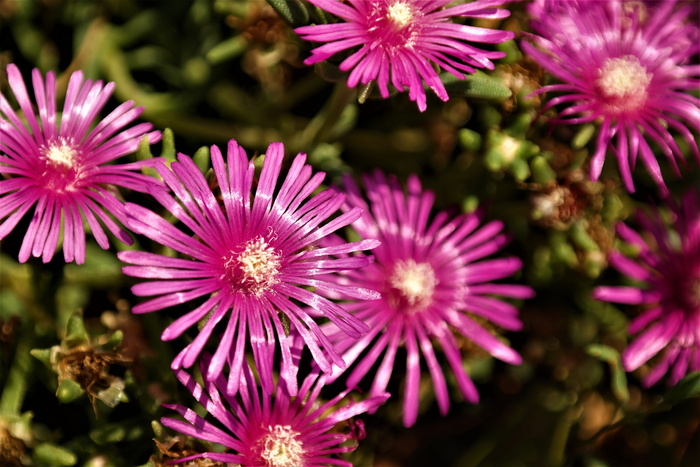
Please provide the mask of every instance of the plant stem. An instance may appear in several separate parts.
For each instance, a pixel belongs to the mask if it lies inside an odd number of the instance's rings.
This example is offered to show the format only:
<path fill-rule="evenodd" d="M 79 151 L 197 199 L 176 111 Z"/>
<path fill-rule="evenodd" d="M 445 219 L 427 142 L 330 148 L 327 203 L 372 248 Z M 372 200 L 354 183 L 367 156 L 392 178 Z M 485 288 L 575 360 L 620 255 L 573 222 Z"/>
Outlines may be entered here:
<path fill-rule="evenodd" d="M 4 417 L 15 416 L 19 416 L 27 389 L 28 383 L 28 378 L 31 374 L 33 363 L 33 358 L 30 353 L 34 339 L 34 323 L 30 320 L 25 320 L 22 325 L 22 329 L 18 343 L 15 352 L 14 360 L 0 398 L 0 414 Z"/>
<path fill-rule="evenodd" d="M 310 121 L 302 134 L 296 146 L 303 150 L 307 150 L 315 143 L 323 141 L 327 138 L 327 134 L 336 124 L 342 115 L 344 111 L 353 100 L 357 90 L 353 88 L 349 88 L 343 80 L 336 83 L 332 93 L 326 104 L 316 116 Z"/>

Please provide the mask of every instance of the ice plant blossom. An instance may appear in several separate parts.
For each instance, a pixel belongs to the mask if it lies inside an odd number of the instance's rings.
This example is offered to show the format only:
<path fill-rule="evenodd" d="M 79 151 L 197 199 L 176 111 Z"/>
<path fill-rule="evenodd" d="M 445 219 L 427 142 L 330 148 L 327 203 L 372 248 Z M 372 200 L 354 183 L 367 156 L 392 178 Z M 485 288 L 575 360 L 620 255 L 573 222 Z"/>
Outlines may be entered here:
<path fill-rule="evenodd" d="M 634 192 L 632 172 L 639 158 L 663 193 L 667 191 L 651 142 L 657 145 L 680 176 L 678 161 L 686 164 L 683 153 L 671 134 L 672 129 L 684 138 L 699 161 L 700 155 L 693 131 L 700 127 L 700 100 L 687 92 L 700 86 L 700 68 L 690 60 L 700 51 L 697 21 L 691 21 L 691 5 L 679 6 L 675 0 L 647 4 L 639 3 L 633 8 L 621 1 L 600 2 L 586 1 L 546 1 L 533 3 L 538 18 L 531 24 L 537 35 L 522 44 L 523 49 L 562 83 L 544 86 L 535 93 L 553 92 L 560 95 L 549 100 L 542 111 L 558 106 L 563 107 L 554 123 L 577 123 L 599 122 L 595 151 L 591 160 L 590 174 L 593 181 L 599 178 L 608 152 L 615 155 L 623 183 L 628 191 Z"/>
<path fill-rule="evenodd" d="M 135 152 L 142 137 L 147 137 L 150 144 L 158 141 L 161 136 L 148 122 L 125 128 L 141 115 L 143 108 L 134 106 L 132 101 L 124 102 L 93 127 L 99 114 L 112 94 L 115 84 L 84 80 L 82 71 L 75 71 L 70 78 L 62 112 L 57 110 L 56 79 L 53 72 L 48 72 L 45 79 L 37 68 L 32 73 L 33 92 L 38 116 L 18 67 L 11 63 L 7 68 L 9 86 L 22 112 L 15 112 L 6 97 L 0 93 L 0 222 L 0 241 L 9 234 L 33 207 L 33 214 L 19 251 L 19 262 L 26 262 L 31 256 L 41 257 L 44 262 L 50 262 L 61 241 L 65 262 L 85 262 L 86 241 L 85 222 L 100 246 L 105 250 L 110 246 L 103 225 L 124 243 L 131 244 L 133 239 L 113 220 L 111 215 L 123 224 L 126 216 L 117 188 L 145 191 L 158 181 L 138 172 L 145 163 L 110 164 L 124 155 Z"/>
<path fill-rule="evenodd" d="M 222 375 L 212 381 L 205 380 L 203 388 L 185 370 L 177 370 L 175 375 L 214 419 L 209 421 L 190 409 L 180 405 L 164 405 L 180 413 L 185 420 L 161 418 L 163 425 L 195 438 L 218 444 L 227 448 L 233 452 L 209 452 L 178 459 L 177 463 L 199 458 L 204 458 L 245 467 L 319 467 L 331 465 L 352 467 L 351 463 L 343 459 L 339 455 L 355 450 L 357 443 L 347 443 L 365 438 L 362 421 L 353 422 L 352 418 L 370 410 L 374 410 L 388 398 L 388 394 L 379 395 L 360 401 L 347 401 L 348 391 L 344 391 L 327 401 L 320 401 L 319 396 L 324 387 L 326 377 L 313 373 L 305 378 L 296 397 L 291 395 L 283 380 L 279 381 L 274 396 L 259 390 L 250 368 L 246 364 L 240 374 L 241 379 L 238 397 L 228 395 L 225 390 L 227 384 Z M 351 429 L 347 431 L 338 431 L 337 424 L 347 421 Z M 201 368 L 204 373 L 209 362 L 206 357 Z"/>
<path fill-rule="evenodd" d="M 309 291 L 308 287 L 324 287 L 360 300 L 377 298 L 377 292 L 357 287 L 328 283 L 316 276 L 367 266 L 372 257 L 334 258 L 354 251 L 375 248 L 379 241 L 368 240 L 319 249 L 318 243 L 327 235 L 357 219 L 361 210 L 355 209 L 332 218 L 344 201 L 343 195 L 327 189 L 313 196 L 326 174 L 313 172 L 302 153 L 295 157 L 281 186 L 277 188 L 284 156 L 282 143 L 272 143 L 267 150 L 257 184 L 254 162 L 235 141 L 230 140 L 226 162 L 217 146 L 211 148 L 215 192 L 190 157 L 182 154 L 169 167 L 161 160 L 154 166 L 174 195 L 155 189 L 151 193 L 180 223 L 175 227 L 161 216 L 141 206 L 127 203 L 128 223 L 132 230 L 182 254 L 178 257 L 135 251 L 119 252 L 119 259 L 129 264 L 122 269 L 126 275 L 154 280 L 135 285 L 132 290 L 136 296 L 154 297 L 133 307 L 133 313 L 146 313 L 192 302 L 194 306 L 162 331 L 162 340 L 173 340 L 198 323 L 202 325 L 197 337 L 179 353 L 171 364 L 173 369 L 192 367 L 220 322 L 224 329 L 205 376 L 210 379 L 218 377 L 227 363 L 230 367 L 228 392 L 236 393 L 249 341 L 264 390 L 273 391 L 273 364 L 278 343 L 281 350 L 281 373 L 293 395 L 296 389 L 296 367 L 291 358 L 292 338 L 287 335 L 289 328 L 300 334 L 322 371 L 330 371 L 331 363 L 342 364 L 342 360 L 305 307 L 335 323 L 352 338 L 359 338 L 367 329 L 367 325 L 318 292 Z"/>
<path fill-rule="evenodd" d="M 326 60 L 338 53 L 350 49 L 354 50 L 340 65 L 341 70 L 350 72 L 347 85 L 351 87 L 376 81 L 382 96 L 386 98 L 390 96 L 389 83 L 398 90 L 408 89 L 410 99 L 416 102 L 421 112 L 427 108 L 424 82 L 444 102 L 450 97 L 432 64 L 463 80 L 466 73 L 474 73 L 475 68 L 494 69 L 492 59 L 503 58 L 504 53 L 479 49 L 470 43 L 500 43 L 514 38 L 513 32 L 487 29 L 456 23 L 450 19 L 463 17 L 493 19 L 506 18 L 509 14 L 508 10 L 495 8 L 503 4 L 505 0 L 478 0 L 445 8 L 452 0 L 350 0 L 346 3 L 338 0 L 308 0 L 312 4 L 342 19 L 345 22 L 298 27 L 295 31 L 304 40 L 327 43 L 311 51 L 304 63 L 310 65 Z"/>
<path fill-rule="evenodd" d="M 664 224 L 659 215 L 641 214 L 639 220 L 647 235 L 641 235 L 624 224 L 618 226 L 618 234 L 625 241 L 639 250 L 638 257 L 631 259 L 616 251 L 610 256 L 610 263 L 621 273 L 638 282 L 640 286 L 599 286 L 594 291 L 594 298 L 604 301 L 642 306 L 645 310 L 630 323 L 629 331 L 637 336 L 622 354 L 622 362 L 626 371 L 635 371 L 654 357 L 658 356 L 643 381 L 646 386 L 651 386 L 660 380 L 666 373 L 670 373 L 668 383 L 674 385 L 688 373 L 700 370 L 700 191 L 690 191 L 673 210 L 675 218 L 671 230 Z"/>
<path fill-rule="evenodd" d="M 511 364 L 521 364 L 521 356 L 481 325 L 487 321 L 508 330 L 520 330 L 522 325 L 515 307 L 493 295 L 521 299 L 533 297 L 533 290 L 525 286 L 491 282 L 513 275 L 521 268 L 521 261 L 515 257 L 484 259 L 500 250 L 507 241 L 501 221 L 494 221 L 482 225 L 480 212 L 453 216 L 444 211 L 429 220 L 435 194 L 422 188 L 417 177 L 409 177 L 406 193 L 397 180 L 376 172 L 363 178 L 369 204 L 356 183 L 348 176 L 342 189 L 348 196 L 344 209 L 362 208 L 364 214 L 351 225 L 362 238 L 377 238 L 383 243 L 373 251 L 375 262 L 361 271 L 348 271 L 342 274 L 343 283 L 381 291 L 382 297 L 377 300 L 349 303 L 346 308 L 369 325 L 370 331 L 359 339 L 346 338 L 341 332 L 332 333 L 331 337 L 343 354 L 349 373 L 345 384 L 355 388 L 383 354 L 369 395 L 384 393 L 394 368 L 397 351 L 401 346 L 406 348 L 406 377 L 403 398 L 403 422 L 408 427 L 417 420 L 422 359 L 429 372 L 440 411 L 444 414 L 449 410 L 449 391 L 432 343 L 437 342 L 455 376 L 458 387 L 466 400 L 476 403 L 479 398 L 477 390 L 464 368 L 458 339 L 471 341 L 495 357 Z M 338 369 L 333 375 L 336 379 L 343 371 Z"/>

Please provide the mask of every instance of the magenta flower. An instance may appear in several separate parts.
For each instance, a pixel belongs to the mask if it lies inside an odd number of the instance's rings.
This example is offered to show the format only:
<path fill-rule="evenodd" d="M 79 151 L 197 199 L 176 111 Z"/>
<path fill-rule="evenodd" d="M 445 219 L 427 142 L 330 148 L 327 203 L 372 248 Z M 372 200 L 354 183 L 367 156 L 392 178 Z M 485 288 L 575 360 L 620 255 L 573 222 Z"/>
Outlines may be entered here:
<path fill-rule="evenodd" d="M 17 65 L 11 64 L 7 67 L 9 83 L 22 112 L 21 116 L 13 110 L 5 96 L 0 94 L 0 218 L 0 240 L 6 237 L 32 207 L 36 207 L 19 252 L 19 262 L 26 262 L 30 256 L 39 257 L 48 263 L 62 240 L 65 261 L 81 264 L 85 259 L 85 221 L 99 245 L 105 250 L 110 246 L 103 225 L 124 243 L 131 244 L 133 239 L 111 218 L 110 214 L 123 224 L 126 217 L 117 187 L 147 192 L 148 187 L 159 182 L 138 172 L 144 163 L 107 165 L 113 161 L 136 150 L 142 136 L 146 136 L 151 144 L 162 137 L 158 131 L 148 133 L 153 125 L 144 123 L 122 130 L 141 115 L 142 107 L 134 108 L 131 101 L 122 104 L 95 126 L 91 127 L 113 91 L 114 83 L 103 85 L 101 81 L 83 80 L 82 71 L 71 74 L 63 110 L 59 113 L 56 108 L 56 81 L 53 71 L 47 74 L 45 83 L 39 70 L 34 69 L 32 76 L 38 119 Z"/>
<path fill-rule="evenodd" d="M 229 317 L 206 375 L 208 379 L 217 378 L 226 363 L 230 366 L 229 392 L 236 393 L 248 338 L 264 390 L 272 392 L 272 370 L 277 341 L 281 345 L 282 375 L 294 395 L 296 388 L 296 368 L 291 359 L 291 340 L 284 328 L 290 327 L 300 334 L 321 369 L 330 372 L 331 362 L 342 365 L 342 359 L 301 303 L 335 323 L 352 338 L 359 338 L 367 329 L 367 325 L 309 287 L 320 287 L 361 300 L 377 298 L 379 293 L 357 287 L 330 283 L 317 276 L 363 267 L 371 263 L 371 257 L 332 258 L 355 251 L 374 248 L 379 242 L 371 240 L 320 248 L 316 245 L 325 236 L 357 219 L 361 213 L 357 208 L 331 219 L 344 201 L 344 196 L 329 190 L 310 196 L 322 183 L 324 173 L 313 174 L 302 153 L 295 158 L 281 187 L 276 190 L 284 155 L 282 143 L 274 143 L 269 146 L 253 197 L 255 167 L 235 141 L 230 140 L 226 165 L 219 149 L 214 145 L 211 150 L 214 173 L 220 196 L 220 202 L 191 158 L 181 154 L 169 169 L 161 160 L 154 166 L 175 197 L 162 190 L 152 190 L 153 196 L 183 224 L 184 232 L 160 216 L 140 206 L 127 203 L 128 223 L 131 229 L 182 254 L 177 258 L 144 252 L 128 251 L 119 253 L 119 259 L 132 265 L 123 268 L 124 274 L 155 280 L 135 285 L 132 290 L 135 295 L 156 297 L 133 307 L 133 313 L 146 313 L 198 300 L 197 306 L 169 325 L 162 334 L 162 340 L 172 340 L 194 325 L 206 321 L 196 338 L 172 361 L 172 369 L 192 367 L 219 322 Z"/>
<path fill-rule="evenodd" d="M 464 17 L 498 19 L 509 16 L 508 10 L 490 8 L 502 5 L 505 0 L 480 0 L 444 8 L 452 0 L 348 0 L 348 4 L 337 0 L 308 0 L 314 5 L 342 19 L 344 23 L 305 26 L 294 30 L 305 40 L 328 43 L 313 50 L 305 63 L 309 65 L 323 61 L 339 52 L 360 47 L 341 63 L 340 70 L 350 71 L 348 86 L 353 87 L 376 80 L 383 98 L 389 97 L 389 82 L 398 90 L 408 89 L 410 100 L 416 101 L 421 112 L 426 109 L 426 97 L 423 82 L 429 86 L 441 100 L 447 101 L 449 97 L 433 65 L 437 65 L 460 79 L 464 79 L 464 72 L 474 73 L 475 67 L 493 69 L 492 59 L 502 58 L 505 54 L 501 52 L 486 51 L 472 46 L 467 42 L 488 43 L 500 43 L 514 38 L 513 32 L 486 29 L 451 22 L 451 18 Z"/>
<path fill-rule="evenodd" d="M 654 367 L 643 379 L 645 386 L 652 386 L 670 369 L 669 384 L 675 384 L 689 372 L 700 370 L 700 191 L 691 191 L 682 199 L 679 207 L 675 208 L 674 232 L 670 232 L 658 216 L 639 215 L 640 223 L 650 236 L 642 236 L 623 224 L 618 225 L 618 233 L 622 239 L 639 249 L 639 256 L 634 261 L 615 251 L 610 257 L 610 263 L 620 272 L 638 282 L 639 286 L 596 287 L 594 297 L 598 300 L 643 306 L 646 310 L 630 323 L 629 329 L 632 334 L 640 333 L 622 354 L 622 362 L 626 371 L 634 371 L 658 354 Z"/>
<path fill-rule="evenodd" d="M 669 130 L 676 130 L 687 142 L 699 161 L 700 153 L 691 130 L 700 127 L 700 100 L 686 91 L 700 87 L 700 68 L 690 60 L 700 50 L 698 28 L 690 19 L 691 5 L 677 6 L 675 1 L 655 3 L 644 9 L 642 3 L 631 9 L 623 2 L 558 2 L 541 2 L 537 21 L 533 21 L 533 28 L 539 36 L 532 37 L 533 44 L 523 43 L 523 49 L 532 56 L 550 73 L 563 83 L 542 87 L 535 93 L 554 92 L 561 94 L 544 105 L 543 111 L 562 104 L 569 106 L 559 113 L 558 123 L 573 123 L 600 122 L 595 151 L 592 157 L 590 173 L 593 180 L 599 179 L 608 150 L 616 156 L 622 180 L 627 190 L 634 192 L 632 172 L 639 157 L 656 183 L 666 192 L 665 186 L 652 142 L 662 151 L 680 176 L 676 158 L 685 163 L 681 150 Z"/>
<path fill-rule="evenodd" d="M 366 203 L 356 184 L 349 177 L 344 181 L 348 199 L 345 209 L 363 208 L 363 216 L 352 224 L 362 238 L 378 238 L 383 243 L 373 251 L 376 261 L 361 271 L 349 271 L 343 274 L 344 283 L 382 291 L 382 299 L 349 303 L 346 308 L 369 325 L 370 331 L 359 339 L 346 338 L 340 331 L 333 334 L 348 367 L 366 350 L 364 357 L 357 363 L 347 380 L 348 388 L 357 385 L 384 353 L 369 394 L 376 395 L 384 392 L 395 365 L 395 357 L 399 346 L 405 346 L 407 354 L 403 422 L 408 427 L 416 421 L 419 401 L 419 383 L 421 372 L 421 352 L 431 376 L 439 408 L 444 415 L 449 410 L 449 395 L 444 376 L 433 347 L 433 342 L 438 342 L 466 400 L 476 403 L 479 397 L 476 388 L 465 371 L 455 333 L 475 343 L 495 357 L 512 364 L 522 363 L 519 355 L 477 322 L 487 320 L 507 330 L 519 330 L 522 326 L 515 307 L 492 296 L 497 295 L 520 299 L 532 297 L 534 293 L 529 287 L 491 282 L 510 276 L 522 267 L 518 258 L 483 259 L 499 250 L 507 241 L 500 222 L 494 221 L 480 227 L 480 215 L 468 214 L 451 217 L 443 211 L 430 222 L 429 217 L 434 197 L 432 192 L 422 190 L 417 176 L 409 178 L 407 195 L 396 180 L 378 172 L 363 179 L 370 204 Z"/>
<path fill-rule="evenodd" d="M 319 377 L 317 373 L 306 377 L 295 398 L 281 380 L 273 397 L 265 392 L 260 394 L 253 375 L 248 366 L 244 365 L 240 377 L 240 388 L 238 397 L 228 395 L 225 390 L 226 382 L 221 375 L 213 381 L 204 381 L 204 389 L 188 374 L 182 370 L 175 371 L 178 379 L 192 393 L 195 398 L 219 423 L 215 424 L 199 416 L 195 411 L 180 405 L 164 405 L 180 413 L 186 421 L 169 418 L 160 419 L 164 425 L 192 437 L 224 446 L 234 452 L 208 452 L 177 460 L 183 462 L 198 458 L 206 458 L 243 467 L 318 467 L 332 465 L 352 467 L 351 463 L 342 459 L 339 454 L 355 450 L 357 443 L 349 444 L 348 440 L 359 440 L 365 437 L 362 421 L 353 422 L 350 418 L 375 409 L 388 398 L 388 394 L 378 395 L 359 402 L 346 402 L 347 390 L 325 402 L 319 401 L 319 395 L 325 384 L 325 376 Z M 340 431 L 333 427 L 346 420 L 353 429 L 349 432 Z M 210 359 L 204 358 L 201 365 L 203 374 Z"/>

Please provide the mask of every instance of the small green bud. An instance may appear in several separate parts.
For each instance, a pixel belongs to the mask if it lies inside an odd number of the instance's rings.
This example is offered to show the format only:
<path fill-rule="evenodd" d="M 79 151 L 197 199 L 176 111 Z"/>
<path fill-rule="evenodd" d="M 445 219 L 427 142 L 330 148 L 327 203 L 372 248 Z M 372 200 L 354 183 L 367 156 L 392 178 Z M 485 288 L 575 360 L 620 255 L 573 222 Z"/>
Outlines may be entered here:
<path fill-rule="evenodd" d="M 162 147 L 161 156 L 165 158 L 168 163 L 171 163 L 176 160 L 176 152 L 174 138 L 174 134 L 170 128 L 166 128 L 162 134 Z"/>
<path fill-rule="evenodd" d="M 216 45 L 206 53 L 205 57 L 208 62 L 213 65 L 225 62 L 241 55 L 246 50 L 248 43 L 246 39 L 243 36 L 239 35 L 230 38 L 221 42 Z"/>
<path fill-rule="evenodd" d="M 581 127 L 581 128 L 577 133 L 572 140 L 572 147 L 575 149 L 581 149 L 586 146 L 591 139 L 595 133 L 596 128 L 593 124 L 589 123 Z"/>
<path fill-rule="evenodd" d="M 49 465 L 59 467 L 68 466 L 72 466 L 76 464 L 78 460 L 76 455 L 72 452 L 66 449 L 50 443 L 43 443 L 36 446 L 33 451 L 34 460 L 41 465 Z"/>
<path fill-rule="evenodd" d="M 196 151 L 192 158 L 194 162 L 202 173 L 206 173 L 210 165 L 211 160 L 209 147 L 203 146 Z"/>
<path fill-rule="evenodd" d="M 49 348 L 47 349 L 33 349 L 29 351 L 31 355 L 36 358 L 49 368 L 53 370 L 51 359 L 52 350 Z"/>
<path fill-rule="evenodd" d="M 62 403 L 70 403 L 76 400 L 82 396 L 85 392 L 79 383 L 71 379 L 62 379 L 59 384 L 56 394 L 58 400 Z"/>
<path fill-rule="evenodd" d="M 103 351 L 112 351 L 116 349 L 123 341 L 124 333 L 120 330 L 116 330 L 102 346 Z"/>
<path fill-rule="evenodd" d="M 480 149 L 482 142 L 482 137 L 478 132 L 465 128 L 458 131 L 458 138 L 460 145 L 464 150 L 474 152 L 478 151 Z"/>
<path fill-rule="evenodd" d="M 70 317 L 68 321 L 66 337 L 65 336 L 64 342 L 68 348 L 72 348 L 81 345 L 89 343 L 89 337 L 83 321 L 82 313 L 76 310 Z"/>
<path fill-rule="evenodd" d="M 530 162 L 530 168 L 532 172 L 532 177 L 534 182 L 543 185 L 552 182 L 556 179 L 556 173 L 551 167 L 548 161 L 542 155 L 536 155 Z"/>
<path fill-rule="evenodd" d="M 527 161 L 521 158 L 515 158 L 510 165 L 510 169 L 513 175 L 516 180 L 522 182 L 530 176 L 530 169 Z"/>

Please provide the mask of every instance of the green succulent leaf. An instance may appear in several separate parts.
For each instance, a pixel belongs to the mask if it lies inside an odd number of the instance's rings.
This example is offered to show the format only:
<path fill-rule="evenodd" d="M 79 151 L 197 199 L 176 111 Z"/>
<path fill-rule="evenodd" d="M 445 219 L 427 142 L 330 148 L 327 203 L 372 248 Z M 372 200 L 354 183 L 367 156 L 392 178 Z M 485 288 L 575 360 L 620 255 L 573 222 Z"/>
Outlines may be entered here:
<path fill-rule="evenodd" d="M 310 18 L 309 13 L 303 3 L 299 0 L 268 0 L 268 2 L 285 21 L 292 27 L 297 27 L 305 25 L 310 22 Z"/>
<path fill-rule="evenodd" d="M 77 456 L 72 452 L 66 449 L 56 445 L 48 443 L 44 443 L 37 445 L 34 449 L 34 460 L 40 465 L 49 465 L 58 467 L 71 466 L 75 465 L 78 460 Z"/>
<path fill-rule="evenodd" d="M 615 349 L 606 345 L 596 344 L 591 344 L 586 349 L 588 354 L 602 361 L 606 362 L 610 366 L 611 372 L 611 390 L 618 400 L 623 403 L 629 400 L 629 392 L 627 384 L 626 374 L 622 366 L 619 352 Z"/>
<path fill-rule="evenodd" d="M 664 399 L 665 402 L 673 405 L 687 399 L 698 397 L 700 394 L 700 370 L 689 374 L 680 381 L 665 394 Z"/>
<path fill-rule="evenodd" d="M 502 83 L 500 79 L 492 77 L 482 72 L 478 71 L 473 74 L 467 74 L 465 79 L 462 80 L 449 73 L 443 73 L 439 76 L 449 94 L 475 98 L 479 98 L 500 101 L 502 101 L 512 96 L 512 91 Z"/>

